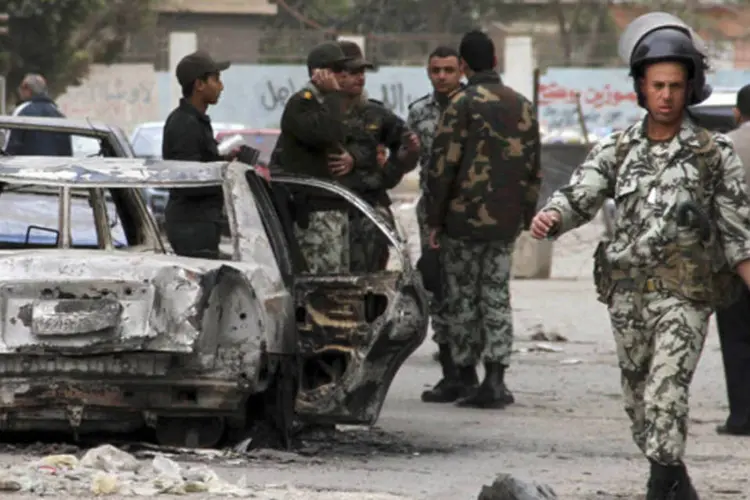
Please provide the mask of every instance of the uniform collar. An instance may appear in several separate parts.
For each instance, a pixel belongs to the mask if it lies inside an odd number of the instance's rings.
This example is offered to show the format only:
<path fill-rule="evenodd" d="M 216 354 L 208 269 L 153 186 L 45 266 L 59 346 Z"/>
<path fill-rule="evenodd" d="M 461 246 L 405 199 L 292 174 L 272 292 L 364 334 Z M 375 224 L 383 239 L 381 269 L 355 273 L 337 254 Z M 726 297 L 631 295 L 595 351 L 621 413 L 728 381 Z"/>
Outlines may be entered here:
<path fill-rule="evenodd" d="M 210 119 L 208 115 L 198 110 L 189 100 L 185 98 L 180 98 L 179 108 L 183 111 L 193 115 L 200 119 L 200 120 L 210 124 Z"/>
<path fill-rule="evenodd" d="M 705 130 L 698 126 L 688 113 L 685 113 L 679 130 L 676 137 L 679 145 L 694 148 L 702 148 L 705 144 Z M 623 140 L 629 143 L 648 143 L 649 140 L 646 132 L 647 126 L 647 116 L 644 116 L 640 122 L 635 124 L 625 131 Z"/>

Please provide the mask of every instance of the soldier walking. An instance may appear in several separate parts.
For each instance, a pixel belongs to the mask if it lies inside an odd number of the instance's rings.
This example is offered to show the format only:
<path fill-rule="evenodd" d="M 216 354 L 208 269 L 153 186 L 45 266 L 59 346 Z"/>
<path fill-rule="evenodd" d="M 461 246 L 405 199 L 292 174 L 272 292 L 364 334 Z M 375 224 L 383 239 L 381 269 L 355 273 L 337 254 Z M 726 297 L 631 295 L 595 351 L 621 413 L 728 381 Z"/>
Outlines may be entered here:
<path fill-rule="evenodd" d="M 459 54 L 454 48 L 439 46 L 428 57 L 427 74 L 434 91 L 418 99 L 410 104 L 407 120 L 407 127 L 418 135 L 421 146 L 419 161 L 420 166 L 419 179 L 420 196 L 416 208 L 419 231 L 421 254 L 426 255 L 429 251 L 429 231 L 426 219 L 426 209 L 427 167 L 429 162 L 433 139 L 441 114 L 450 101 L 451 95 L 463 87 L 461 83 L 462 73 L 460 69 Z M 451 356 L 446 318 L 442 318 L 440 304 L 436 296 L 432 295 L 430 302 L 431 325 L 434 333 L 433 339 L 438 346 L 438 358 L 442 371 L 442 378 L 433 388 L 423 392 L 420 399 L 425 402 L 455 402 L 460 395 L 461 387 L 456 368 Z"/>
<path fill-rule="evenodd" d="M 666 13 L 653 13 L 637 18 L 625 29 L 620 42 L 620 56 L 629 64 L 640 106 L 648 111 L 643 120 L 598 142 L 582 165 L 574 171 L 569 184 L 555 193 L 532 222 L 532 236 L 539 239 L 549 236 L 556 237 L 593 219 L 607 196 L 615 200 L 617 211 L 612 238 L 596 247 L 594 272 L 599 300 L 608 306 L 619 362 L 626 412 L 631 420 L 633 440 L 651 464 L 646 500 L 698 500 L 683 460 L 687 435 L 689 386 L 702 351 L 712 310 L 722 299 L 731 300 L 735 288 L 732 284 L 750 283 L 750 210 L 742 165 L 727 137 L 699 127 L 690 117 L 687 106 L 703 102 L 711 93 L 705 82 L 706 59 L 693 31 L 679 19 Z"/>
<path fill-rule="evenodd" d="M 538 197 L 540 140 L 538 123 L 532 103 L 516 91 L 504 85 L 496 71 L 495 47 L 491 39 L 481 31 L 471 31 L 463 37 L 459 50 L 463 70 L 468 79 L 467 87 L 453 96 L 438 125 L 428 169 L 426 210 L 430 247 L 440 248 L 445 277 L 445 291 L 443 305 L 448 323 L 452 359 L 457 368 L 462 390 L 457 405 L 484 408 L 501 408 L 514 402 L 513 394 L 505 386 L 505 372 L 510 362 L 513 334 L 509 284 L 514 243 L 521 232 L 531 221 Z M 475 368 L 481 357 L 484 361 L 485 378 L 478 388 Z"/>

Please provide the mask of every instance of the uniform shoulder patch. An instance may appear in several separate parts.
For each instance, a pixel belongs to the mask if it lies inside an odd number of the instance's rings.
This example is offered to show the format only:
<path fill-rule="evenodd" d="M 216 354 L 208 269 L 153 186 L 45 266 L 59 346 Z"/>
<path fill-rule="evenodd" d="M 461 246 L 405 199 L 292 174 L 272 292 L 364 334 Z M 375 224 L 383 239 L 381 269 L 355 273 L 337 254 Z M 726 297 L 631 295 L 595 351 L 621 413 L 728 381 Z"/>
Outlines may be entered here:
<path fill-rule="evenodd" d="M 303 98 L 307 100 L 309 100 L 313 98 L 313 95 L 311 91 L 307 90 L 305 90 L 302 95 Z"/>
<path fill-rule="evenodd" d="M 410 109 L 415 105 L 427 99 L 431 96 L 431 94 L 427 94 L 423 96 L 410 103 L 408 106 L 408 109 Z"/>

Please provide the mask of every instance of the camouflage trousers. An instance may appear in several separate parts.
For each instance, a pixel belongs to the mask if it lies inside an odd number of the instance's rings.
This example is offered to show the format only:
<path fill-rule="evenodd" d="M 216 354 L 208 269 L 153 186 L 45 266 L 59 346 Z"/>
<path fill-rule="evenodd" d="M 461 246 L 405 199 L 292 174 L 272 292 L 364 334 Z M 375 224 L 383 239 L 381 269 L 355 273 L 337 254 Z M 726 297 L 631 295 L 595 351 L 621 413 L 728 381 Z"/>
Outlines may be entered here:
<path fill-rule="evenodd" d="M 441 256 L 445 273 L 445 294 L 441 312 L 446 319 L 449 332 L 448 338 L 454 362 L 459 366 L 475 366 L 482 357 L 483 361 L 509 365 L 513 339 L 513 326 L 509 284 L 514 244 L 505 242 L 485 242 L 465 241 L 442 237 L 440 243 L 442 251 Z"/>
<path fill-rule="evenodd" d="M 349 273 L 349 227 L 346 213 L 338 211 L 315 211 L 310 213 L 308 227 L 303 229 L 295 225 L 294 230 L 300 249 L 307 263 L 310 274 L 334 274 Z"/>
<path fill-rule="evenodd" d="M 373 222 L 360 211 L 349 214 L 349 236 L 350 268 L 352 273 L 369 273 L 381 271 L 387 267 L 389 252 L 389 246 L 387 238 Z M 393 216 L 389 207 L 377 206 L 375 208 L 381 215 L 392 223 Z"/>
<path fill-rule="evenodd" d="M 432 340 L 438 344 L 444 344 L 448 342 L 448 330 L 447 323 L 441 312 L 441 304 L 437 303 L 432 296 L 430 299 L 430 318 L 432 327 L 434 334 Z M 419 228 L 420 246 L 423 253 L 429 246 L 429 229 L 426 222 L 426 200 L 423 194 L 419 200 L 416 207 L 417 219 Z"/>
<path fill-rule="evenodd" d="M 621 374 L 621 382 L 626 412 L 630 418 L 633 439 L 645 456 L 664 465 L 676 464 L 684 455 L 687 435 L 689 387 L 704 345 L 711 309 L 662 291 L 644 293 L 617 289 L 611 299 L 609 309 Z"/>

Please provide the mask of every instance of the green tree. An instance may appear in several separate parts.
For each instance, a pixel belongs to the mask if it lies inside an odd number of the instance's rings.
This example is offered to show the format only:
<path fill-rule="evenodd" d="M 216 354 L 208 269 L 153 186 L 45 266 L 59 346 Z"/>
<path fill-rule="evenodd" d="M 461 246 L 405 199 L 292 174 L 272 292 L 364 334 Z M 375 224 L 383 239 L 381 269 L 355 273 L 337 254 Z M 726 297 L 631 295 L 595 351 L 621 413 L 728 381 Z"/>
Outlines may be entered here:
<path fill-rule="evenodd" d="M 151 0 L 0 0 L 0 12 L 7 12 L 10 17 L 8 24 L 9 32 L 0 38 L 0 70 L 6 78 L 8 98 L 11 102 L 15 100 L 15 90 L 26 73 L 33 72 L 43 74 L 48 82 L 50 93 L 53 97 L 64 92 L 68 86 L 80 84 L 93 63 L 113 63 L 124 50 L 129 36 L 137 32 L 155 19 L 151 6 Z"/>

